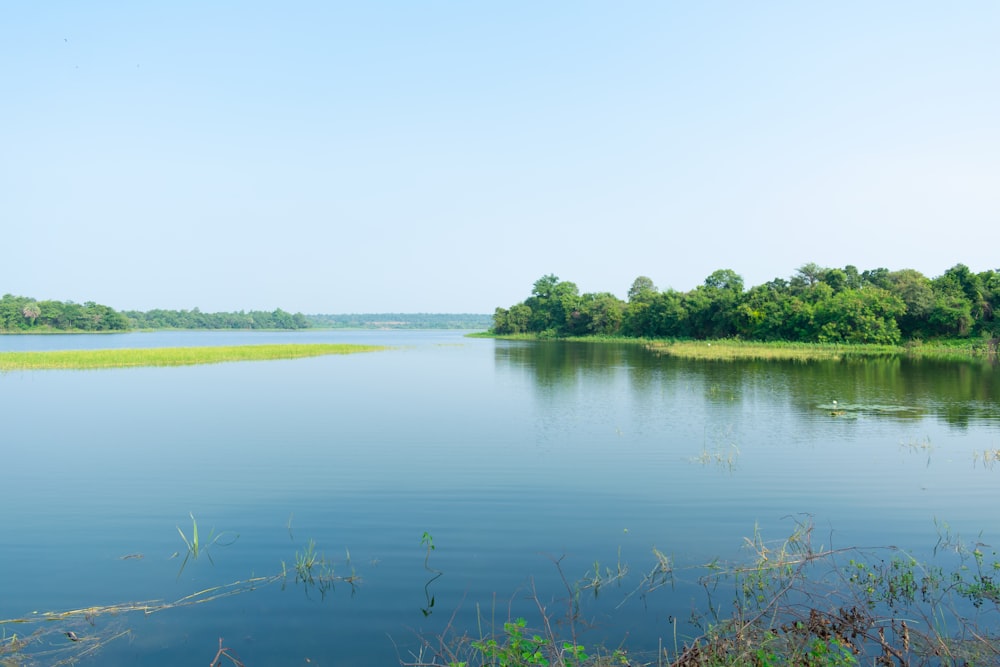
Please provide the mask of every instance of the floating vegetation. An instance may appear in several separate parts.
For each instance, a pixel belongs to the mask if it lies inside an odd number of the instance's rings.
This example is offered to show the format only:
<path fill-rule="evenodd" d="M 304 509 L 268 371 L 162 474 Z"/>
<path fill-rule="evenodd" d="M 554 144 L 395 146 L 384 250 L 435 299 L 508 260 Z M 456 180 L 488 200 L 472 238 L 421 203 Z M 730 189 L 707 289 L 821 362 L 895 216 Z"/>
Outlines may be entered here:
<path fill-rule="evenodd" d="M 68 370 L 138 367 L 178 366 L 223 363 L 228 362 L 291 359 L 327 355 L 382 351 L 390 348 L 383 346 L 348 344 L 281 344 L 226 346 L 147 348 L 11 352 L 0 352 L 0 371 L 61 369 Z"/>
<path fill-rule="evenodd" d="M 86 607 L 59 611 L 34 612 L 19 618 L 0 619 L 0 667 L 44 667 L 70 665 L 96 653 L 113 641 L 131 637 L 132 630 L 126 626 L 126 616 L 139 613 L 145 616 L 164 611 L 194 606 L 250 592 L 279 582 L 284 590 L 291 574 L 282 560 L 280 572 L 267 576 L 256 576 L 206 588 L 171 601 L 157 599 Z M 335 575 L 333 562 L 317 552 L 315 541 L 310 539 L 304 551 L 295 553 L 295 585 L 301 583 L 307 591 L 316 590 L 325 595 L 338 582 L 348 583 L 353 591 L 361 579 L 350 565 L 350 551 L 346 555 L 350 574 L 346 576 Z M 203 555 L 212 560 L 208 550 L 213 546 L 230 546 L 239 537 L 226 532 L 216 534 L 214 529 L 204 537 L 194 516 L 190 512 L 191 524 L 190 534 L 178 526 L 177 530 L 188 552 L 180 571 L 190 561 Z M 216 667 L 228 663 L 240 667 L 244 664 L 233 649 L 226 647 L 220 637 L 217 653 L 209 665 Z M 143 559 L 142 553 L 131 553 L 119 556 L 120 560 Z"/>
<path fill-rule="evenodd" d="M 145 616 L 164 611 L 194 606 L 254 591 L 265 586 L 280 583 L 285 587 L 289 573 L 282 562 L 282 571 L 269 576 L 258 576 L 206 588 L 173 601 L 149 600 L 58 611 L 35 612 L 20 618 L 0 619 L 0 667 L 44 667 L 70 665 L 99 651 L 113 641 L 131 636 L 132 630 L 124 626 L 126 615 L 140 613 Z M 296 555 L 296 583 L 326 592 L 338 581 L 350 584 L 353 590 L 360 579 L 352 569 L 350 576 L 335 577 L 332 563 L 316 553 L 312 540 L 305 553 Z M 210 664 L 217 667 L 226 660 L 239 667 L 243 664 L 232 649 L 224 647 L 220 638 L 219 651 Z M 29 633 L 7 633 L 7 628 L 34 627 Z M 191 538 L 191 547 L 195 546 L 195 538 Z"/>
<path fill-rule="evenodd" d="M 0 664 L 4 667 L 54 667 L 75 664 L 78 660 L 95 654 L 110 643 L 119 639 L 130 637 L 131 631 L 118 629 L 84 634 L 82 629 L 78 635 L 75 631 L 43 626 L 26 635 L 14 634 L 7 636 L 5 631 L 0 641 Z M 0 623 L 19 622 L 21 621 L 0 621 Z"/>
<path fill-rule="evenodd" d="M 856 404 L 840 403 L 835 400 L 828 403 L 817 404 L 816 408 L 825 412 L 834 417 L 857 417 L 864 414 L 876 416 L 880 415 L 901 417 L 905 418 L 912 417 L 919 417 L 924 413 L 923 409 L 913 406 L 890 405 L 884 404 Z"/>

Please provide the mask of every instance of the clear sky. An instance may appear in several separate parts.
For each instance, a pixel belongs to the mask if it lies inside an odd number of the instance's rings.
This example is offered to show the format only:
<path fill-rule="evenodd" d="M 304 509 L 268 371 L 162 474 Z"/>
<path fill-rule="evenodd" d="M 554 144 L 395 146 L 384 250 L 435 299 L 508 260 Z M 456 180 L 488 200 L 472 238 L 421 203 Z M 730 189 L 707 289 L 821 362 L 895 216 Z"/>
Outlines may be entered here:
<path fill-rule="evenodd" d="M 287 310 L 308 313 L 387 312 L 490 312 L 528 297 L 534 280 L 550 272 L 588 292 L 610 291 L 623 298 L 635 277 L 648 275 L 660 289 L 691 290 L 717 269 L 733 269 L 750 286 L 793 275 L 800 265 L 914 268 L 933 278 L 961 261 L 975 271 L 1000 268 L 1000 2 L 848 1 L 502 1 L 80 2 L 6 2 L 0 13 L 0 293 L 105 304 L 118 309 Z"/>

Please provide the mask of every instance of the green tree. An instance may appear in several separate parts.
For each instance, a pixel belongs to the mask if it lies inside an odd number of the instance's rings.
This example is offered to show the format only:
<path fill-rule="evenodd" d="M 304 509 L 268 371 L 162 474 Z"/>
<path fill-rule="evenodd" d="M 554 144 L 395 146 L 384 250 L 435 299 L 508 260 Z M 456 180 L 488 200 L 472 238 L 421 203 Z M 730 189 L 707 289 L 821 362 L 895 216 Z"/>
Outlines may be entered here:
<path fill-rule="evenodd" d="M 911 269 L 905 269 L 888 273 L 885 277 L 884 287 L 901 300 L 905 306 L 905 312 L 896 317 L 902 336 L 908 339 L 922 333 L 926 335 L 926 329 L 927 319 L 935 304 L 935 297 L 930 280 L 918 271 Z"/>
<path fill-rule="evenodd" d="M 576 335 L 615 335 L 621 330 L 626 304 L 612 294 L 606 293 L 587 293 L 580 298 L 578 309 L 572 313 L 570 318 L 571 322 L 570 331 Z"/>
<path fill-rule="evenodd" d="M 41 315 L 41 309 L 37 302 L 32 301 L 22 307 L 22 314 L 29 322 L 29 327 L 33 327 L 37 318 Z"/>
<path fill-rule="evenodd" d="M 637 302 L 642 303 L 651 303 L 655 298 L 658 292 L 657 288 L 651 279 L 645 276 L 639 276 L 633 282 L 628 292 L 627 296 L 629 303 Z"/>
<path fill-rule="evenodd" d="M 819 328 L 818 338 L 819 342 L 865 343 L 894 345 L 900 342 L 900 333 L 895 317 L 905 312 L 905 304 L 896 296 L 885 290 L 871 287 L 858 290 L 844 289 L 818 304 L 815 314 L 816 322 Z"/>
<path fill-rule="evenodd" d="M 535 281 L 531 296 L 523 303 L 530 308 L 531 316 L 529 330 L 538 333 L 547 332 L 554 335 L 561 335 L 565 333 L 570 325 L 569 318 L 574 311 L 578 310 L 579 296 L 578 288 L 573 282 L 561 281 L 554 274 L 549 274 Z"/>
<path fill-rule="evenodd" d="M 737 308 L 736 317 L 737 334 L 742 337 L 753 340 L 776 341 L 780 340 L 793 341 L 815 340 L 815 328 L 813 320 L 813 305 L 790 292 L 787 283 L 779 278 L 775 280 L 755 287 L 747 292 Z"/>
<path fill-rule="evenodd" d="M 935 290 L 935 299 L 933 307 L 928 314 L 925 329 L 929 336 L 955 336 L 964 337 L 970 334 L 974 320 L 971 313 L 971 303 L 961 294 L 945 291 Z"/>
<path fill-rule="evenodd" d="M 732 270 L 725 269 L 713 272 L 702 285 L 686 295 L 685 306 L 690 324 L 689 336 L 696 338 L 722 338 L 734 336 L 737 332 L 737 310 L 743 290 L 743 279 Z"/>
<path fill-rule="evenodd" d="M 813 262 L 810 262 L 803 265 L 796 270 L 796 274 L 791 281 L 791 286 L 797 289 L 803 287 L 811 287 L 821 280 L 823 275 L 828 270 Z"/>

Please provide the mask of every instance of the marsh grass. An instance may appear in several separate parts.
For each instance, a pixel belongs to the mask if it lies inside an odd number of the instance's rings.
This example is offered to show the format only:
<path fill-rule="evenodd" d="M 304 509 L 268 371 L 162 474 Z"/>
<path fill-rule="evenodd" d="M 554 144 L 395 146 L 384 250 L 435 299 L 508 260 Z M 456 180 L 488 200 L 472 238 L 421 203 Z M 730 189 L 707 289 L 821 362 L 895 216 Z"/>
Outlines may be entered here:
<path fill-rule="evenodd" d="M 258 361 L 300 358 L 327 355 L 381 351 L 389 348 L 382 346 L 344 344 L 279 344 L 227 346 L 145 348 L 16 352 L 0 352 L 0 371 L 61 369 L 70 370 L 141 367 L 180 366 L 245 361 Z"/>

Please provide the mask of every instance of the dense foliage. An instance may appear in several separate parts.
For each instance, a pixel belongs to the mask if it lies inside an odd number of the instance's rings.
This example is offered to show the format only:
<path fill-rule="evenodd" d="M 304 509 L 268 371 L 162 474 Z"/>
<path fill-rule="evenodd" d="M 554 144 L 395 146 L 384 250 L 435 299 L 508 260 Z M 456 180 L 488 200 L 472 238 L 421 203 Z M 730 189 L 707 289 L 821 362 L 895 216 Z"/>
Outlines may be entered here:
<path fill-rule="evenodd" d="M 5 294 L 0 300 L 0 331 L 13 332 L 22 332 L 43 330 L 92 331 L 123 331 L 129 329 L 129 321 L 125 316 L 109 307 L 91 302 L 80 304 L 48 300 L 38 301 L 30 298 Z"/>
<path fill-rule="evenodd" d="M 125 314 L 129 319 L 133 328 L 141 329 L 303 329 L 311 325 L 302 313 L 291 314 L 279 308 L 269 312 L 264 311 L 204 313 L 196 308 L 190 310 L 167 310 L 157 309 L 144 312 L 126 310 Z"/>
<path fill-rule="evenodd" d="M 496 308 L 492 331 L 497 334 L 533 333 L 544 336 L 620 335 L 635 337 L 710 339 L 736 337 L 748 340 L 853 343 L 896 344 L 904 340 L 979 336 L 1000 337 L 1000 321 L 993 315 L 1000 306 L 1000 272 L 989 270 L 976 274 L 960 263 L 933 280 L 912 269 L 893 271 L 881 268 L 859 272 L 856 267 L 826 268 L 811 263 L 803 266 L 789 279 L 776 279 L 745 291 L 742 278 L 730 269 L 714 271 L 703 283 L 691 291 L 658 290 L 649 278 L 642 276 L 633 281 L 626 302 L 609 293 L 580 294 L 575 284 L 547 274 L 535 282 L 530 298 L 509 308 Z"/>
<path fill-rule="evenodd" d="M 147 312 L 131 311 L 118 312 L 109 307 L 91 302 L 81 304 L 48 300 L 40 301 L 31 298 L 6 294 L 0 300 L 0 332 L 83 331 L 87 332 L 126 331 L 136 329 L 300 329 L 309 327 L 310 323 L 301 313 L 291 314 L 281 310 L 226 313 L 203 313 L 197 308 L 190 310 L 152 310 Z"/>
<path fill-rule="evenodd" d="M 150 329 L 192 329 L 293 330 L 309 328 L 432 329 L 465 329 L 482 331 L 492 326 L 489 314 L 391 313 L 369 314 L 314 314 L 290 313 L 278 308 L 272 311 L 250 311 L 207 313 L 197 308 L 185 310 L 116 311 L 109 307 L 90 302 L 80 305 L 72 302 L 40 301 L 31 298 L 6 294 L 0 300 L 0 333 L 60 331 L 120 331 Z"/>

